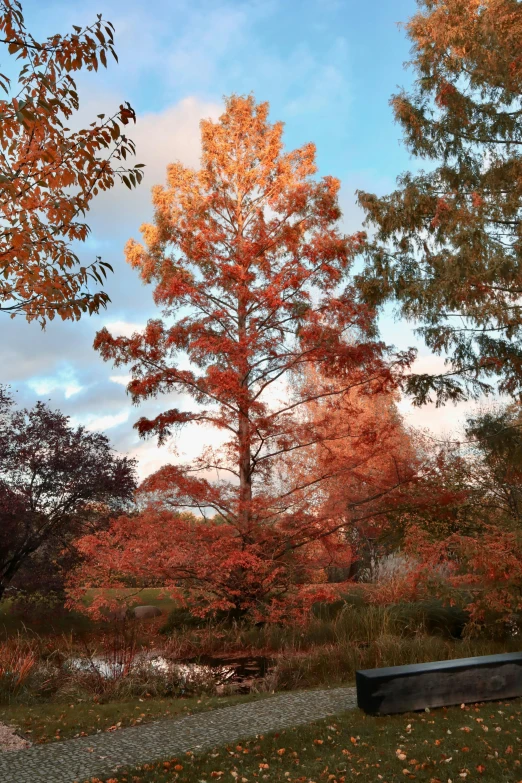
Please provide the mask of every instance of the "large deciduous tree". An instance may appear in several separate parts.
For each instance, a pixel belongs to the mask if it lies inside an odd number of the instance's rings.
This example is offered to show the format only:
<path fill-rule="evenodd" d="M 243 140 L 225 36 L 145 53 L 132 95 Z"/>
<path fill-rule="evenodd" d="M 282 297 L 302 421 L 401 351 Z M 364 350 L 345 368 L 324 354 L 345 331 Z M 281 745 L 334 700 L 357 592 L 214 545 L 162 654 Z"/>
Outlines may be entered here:
<path fill-rule="evenodd" d="M 142 483 L 139 492 L 160 502 L 162 517 L 149 510 L 144 516 L 145 542 L 122 521 L 101 537 L 82 542 L 92 562 L 77 574 L 75 586 L 114 583 L 131 568 L 161 572 L 170 586 L 188 585 L 201 611 L 226 608 L 261 619 L 287 616 L 306 604 L 304 590 L 294 590 L 295 578 L 331 561 L 340 520 L 318 512 L 315 495 L 321 483 L 335 474 L 350 471 L 350 466 L 335 463 L 313 478 L 297 475 L 282 489 L 277 472 L 280 457 L 332 436 L 330 432 L 316 430 L 299 416 L 299 410 L 314 394 L 288 391 L 290 373 L 308 364 L 319 368 L 323 374 L 341 378 L 335 395 L 355 386 L 383 393 L 396 387 L 399 377 L 412 358 L 411 354 L 391 355 L 376 335 L 372 310 L 360 303 L 348 277 L 352 256 L 360 249 L 360 235 L 346 236 L 339 232 L 338 179 L 328 176 L 316 181 L 315 146 L 310 143 L 292 152 L 282 152 L 282 123 L 268 123 L 268 104 L 233 94 L 218 122 L 203 119 L 201 169 L 197 172 L 175 162 L 168 167 L 167 186 L 153 188 L 154 223 L 141 226 L 145 246 L 131 240 L 126 247 L 127 260 L 147 283 L 156 282 L 154 299 L 175 322 L 168 327 L 160 320 L 150 320 L 143 334 L 115 338 L 105 328 L 97 333 L 94 345 L 104 359 L 131 366 L 132 379 L 127 388 L 135 403 L 163 392 L 176 392 L 193 398 L 192 409 L 169 408 L 152 420 L 141 418 L 135 425 L 141 436 L 158 435 L 160 445 L 175 429 L 188 424 L 212 425 L 229 437 L 221 449 L 206 449 L 192 465 L 166 465 Z M 178 518 L 178 510 L 198 510 L 205 518 L 196 525 Z M 99 562 L 110 563 L 111 552 L 119 552 L 112 574 L 100 569 Z M 358 503 L 372 502 L 372 487 Z"/>
<path fill-rule="evenodd" d="M 37 558 L 44 548 L 58 555 L 62 549 L 69 547 L 74 555 L 71 543 L 75 536 L 94 530 L 111 515 L 129 509 L 137 483 L 135 472 L 136 460 L 114 457 L 104 434 L 86 432 L 82 426 L 73 431 L 67 424 L 68 418 L 57 412 L 52 412 L 40 401 L 33 409 L 10 412 L 11 399 L 3 389 L 0 404 L 0 598 L 22 569 L 30 568 L 31 558 Z"/>
<path fill-rule="evenodd" d="M 429 164 L 429 170 L 403 174 L 398 180 L 398 189 L 383 198 L 360 190 L 357 195 L 375 235 L 366 247 L 367 266 L 359 281 L 369 303 L 378 304 L 389 298 L 396 300 L 401 314 L 416 321 L 428 346 L 437 353 L 448 353 L 449 360 L 445 373 L 412 375 L 406 386 L 420 404 L 435 397 L 439 403 L 489 391 L 499 375 L 501 391 L 517 396 L 522 392 L 521 296 L 522 290 L 522 4 L 516 0 L 418 0 L 419 10 L 406 26 L 413 45 L 413 65 L 417 78 L 411 91 L 394 95 L 391 103 L 411 154 Z"/>
<path fill-rule="evenodd" d="M 21 4 L 16 0 L 1 0 L 0 5 L 0 40 L 10 55 L 16 55 L 23 65 L 16 83 L 0 73 L 0 86 L 7 94 L 0 104 L 0 312 L 25 315 L 28 322 L 38 318 L 42 327 L 58 313 L 62 319 L 79 319 L 82 312 L 96 313 L 111 299 L 103 290 L 92 295 L 83 288 L 91 277 L 101 283 L 110 265 L 97 258 L 95 263 L 75 269 L 80 260 L 72 249 L 72 241 L 85 241 L 90 229 L 83 219 L 97 193 L 112 188 L 119 177 L 130 189 L 142 180 L 142 163 L 127 169 L 123 161 L 135 151 L 134 144 L 121 130 L 136 117 L 130 104 L 122 105 L 110 118 L 102 114 L 87 127 L 73 132 L 66 126 L 79 108 L 79 99 L 72 73 L 86 67 L 88 71 L 97 70 L 100 63 L 106 68 L 108 54 L 114 55 L 113 26 L 99 15 L 96 22 L 86 27 L 74 26 L 72 34 L 50 36 L 44 41 L 37 41 L 25 27 Z"/>

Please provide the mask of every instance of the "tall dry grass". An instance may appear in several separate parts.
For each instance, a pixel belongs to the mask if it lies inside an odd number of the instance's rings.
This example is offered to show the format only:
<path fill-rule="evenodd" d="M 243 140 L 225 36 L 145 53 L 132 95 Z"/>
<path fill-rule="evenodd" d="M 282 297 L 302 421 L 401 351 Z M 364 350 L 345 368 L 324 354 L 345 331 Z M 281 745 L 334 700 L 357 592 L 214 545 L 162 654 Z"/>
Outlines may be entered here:
<path fill-rule="evenodd" d="M 38 645 L 32 641 L 23 637 L 18 634 L 15 638 L 0 643 L 0 699 L 8 698 L 17 694 L 27 681 L 37 664 L 39 657 Z"/>

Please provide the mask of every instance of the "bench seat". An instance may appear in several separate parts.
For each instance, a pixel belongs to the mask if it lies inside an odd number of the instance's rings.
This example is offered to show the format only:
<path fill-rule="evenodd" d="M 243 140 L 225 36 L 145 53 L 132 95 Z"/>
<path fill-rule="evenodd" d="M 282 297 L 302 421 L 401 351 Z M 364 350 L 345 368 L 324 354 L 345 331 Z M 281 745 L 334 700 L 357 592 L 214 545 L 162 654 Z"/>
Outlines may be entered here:
<path fill-rule="evenodd" d="M 357 702 L 360 709 L 370 714 L 388 714 L 419 710 L 427 708 L 510 698 L 522 696 L 522 652 L 509 653 L 382 668 L 356 671 Z"/>

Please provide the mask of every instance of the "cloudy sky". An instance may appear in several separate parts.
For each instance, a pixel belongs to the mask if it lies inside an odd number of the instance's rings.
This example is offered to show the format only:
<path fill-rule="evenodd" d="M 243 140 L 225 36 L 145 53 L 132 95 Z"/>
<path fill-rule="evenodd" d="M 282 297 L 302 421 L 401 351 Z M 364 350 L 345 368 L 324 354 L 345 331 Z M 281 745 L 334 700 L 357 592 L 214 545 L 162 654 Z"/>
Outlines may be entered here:
<path fill-rule="evenodd" d="M 141 441 L 132 426 L 140 416 L 154 416 L 175 399 L 163 397 L 135 407 L 126 393 L 125 367 L 116 369 L 91 348 L 95 334 L 102 327 L 128 336 L 162 314 L 153 303 L 152 291 L 125 262 L 122 248 L 129 237 L 140 239 L 139 225 L 151 218 L 150 187 L 164 182 L 166 164 L 177 160 L 198 168 L 200 151 L 199 121 L 203 118 L 217 119 L 223 110 L 223 95 L 253 93 L 257 101 L 269 101 L 271 122 L 283 120 L 285 147 L 291 150 L 311 140 L 316 144 L 319 176 L 331 174 L 342 181 L 343 228 L 348 231 L 360 230 L 362 217 L 353 195 L 357 187 L 383 195 L 394 187 L 396 176 L 408 168 L 417 168 L 400 141 L 400 128 L 394 124 L 388 98 L 400 87 L 410 85 L 414 74 L 403 66 L 409 55 L 409 42 L 398 22 L 406 21 L 417 8 L 414 0 L 233 0 L 58 0 L 23 0 L 26 24 L 37 38 L 95 21 L 97 12 L 116 26 L 115 40 L 119 63 L 111 61 L 107 70 L 77 76 L 83 125 L 102 112 L 112 113 L 127 99 L 137 112 L 137 123 L 129 133 L 137 145 L 136 161 L 146 164 L 144 182 L 132 193 L 122 185 L 98 197 L 87 219 L 93 233 L 79 251 L 84 266 L 100 255 L 114 267 L 103 286 L 113 301 L 96 316 L 84 315 L 79 322 L 50 321 L 45 331 L 35 322 L 0 314 L 2 383 L 8 383 L 17 406 L 30 408 L 40 399 L 71 417 L 70 424 L 104 432 L 117 452 L 139 458 L 139 478 L 147 476 L 162 464 L 196 455 L 203 444 L 217 442 L 210 430 L 189 430 L 176 441 L 177 457 L 170 444 L 158 449 L 155 440 Z M 410 424 L 429 426 L 437 437 L 452 430 L 462 419 L 467 406 L 427 407 L 413 410 L 406 399 L 401 406 Z M 399 347 L 419 346 L 419 368 L 441 367 L 442 360 L 432 356 L 413 334 L 412 325 L 395 321 L 390 307 L 380 319 L 383 338 Z M 6 73 L 9 59 L 2 50 L 0 64 Z"/>

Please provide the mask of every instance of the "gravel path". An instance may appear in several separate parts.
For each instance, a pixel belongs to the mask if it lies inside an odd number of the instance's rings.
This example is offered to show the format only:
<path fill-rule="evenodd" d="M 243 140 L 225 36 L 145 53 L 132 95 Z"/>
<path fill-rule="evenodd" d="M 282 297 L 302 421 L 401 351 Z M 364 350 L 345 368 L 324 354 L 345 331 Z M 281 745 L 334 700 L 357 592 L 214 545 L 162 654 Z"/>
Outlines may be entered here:
<path fill-rule="evenodd" d="M 30 747 L 31 743 L 25 740 L 16 734 L 14 728 L 0 722 L 0 751 L 11 751 L 24 749 Z"/>
<path fill-rule="evenodd" d="M 0 783 L 81 783 L 91 777 L 108 775 L 124 766 L 135 766 L 174 756 L 189 750 L 204 751 L 229 742 L 307 723 L 356 707 L 356 687 L 344 687 L 335 689 L 285 693 L 255 702 L 217 709 L 207 712 L 122 729 L 114 733 L 105 732 L 91 736 L 33 746 L 25 750 L 12 751 L 0 754 Z"/>

